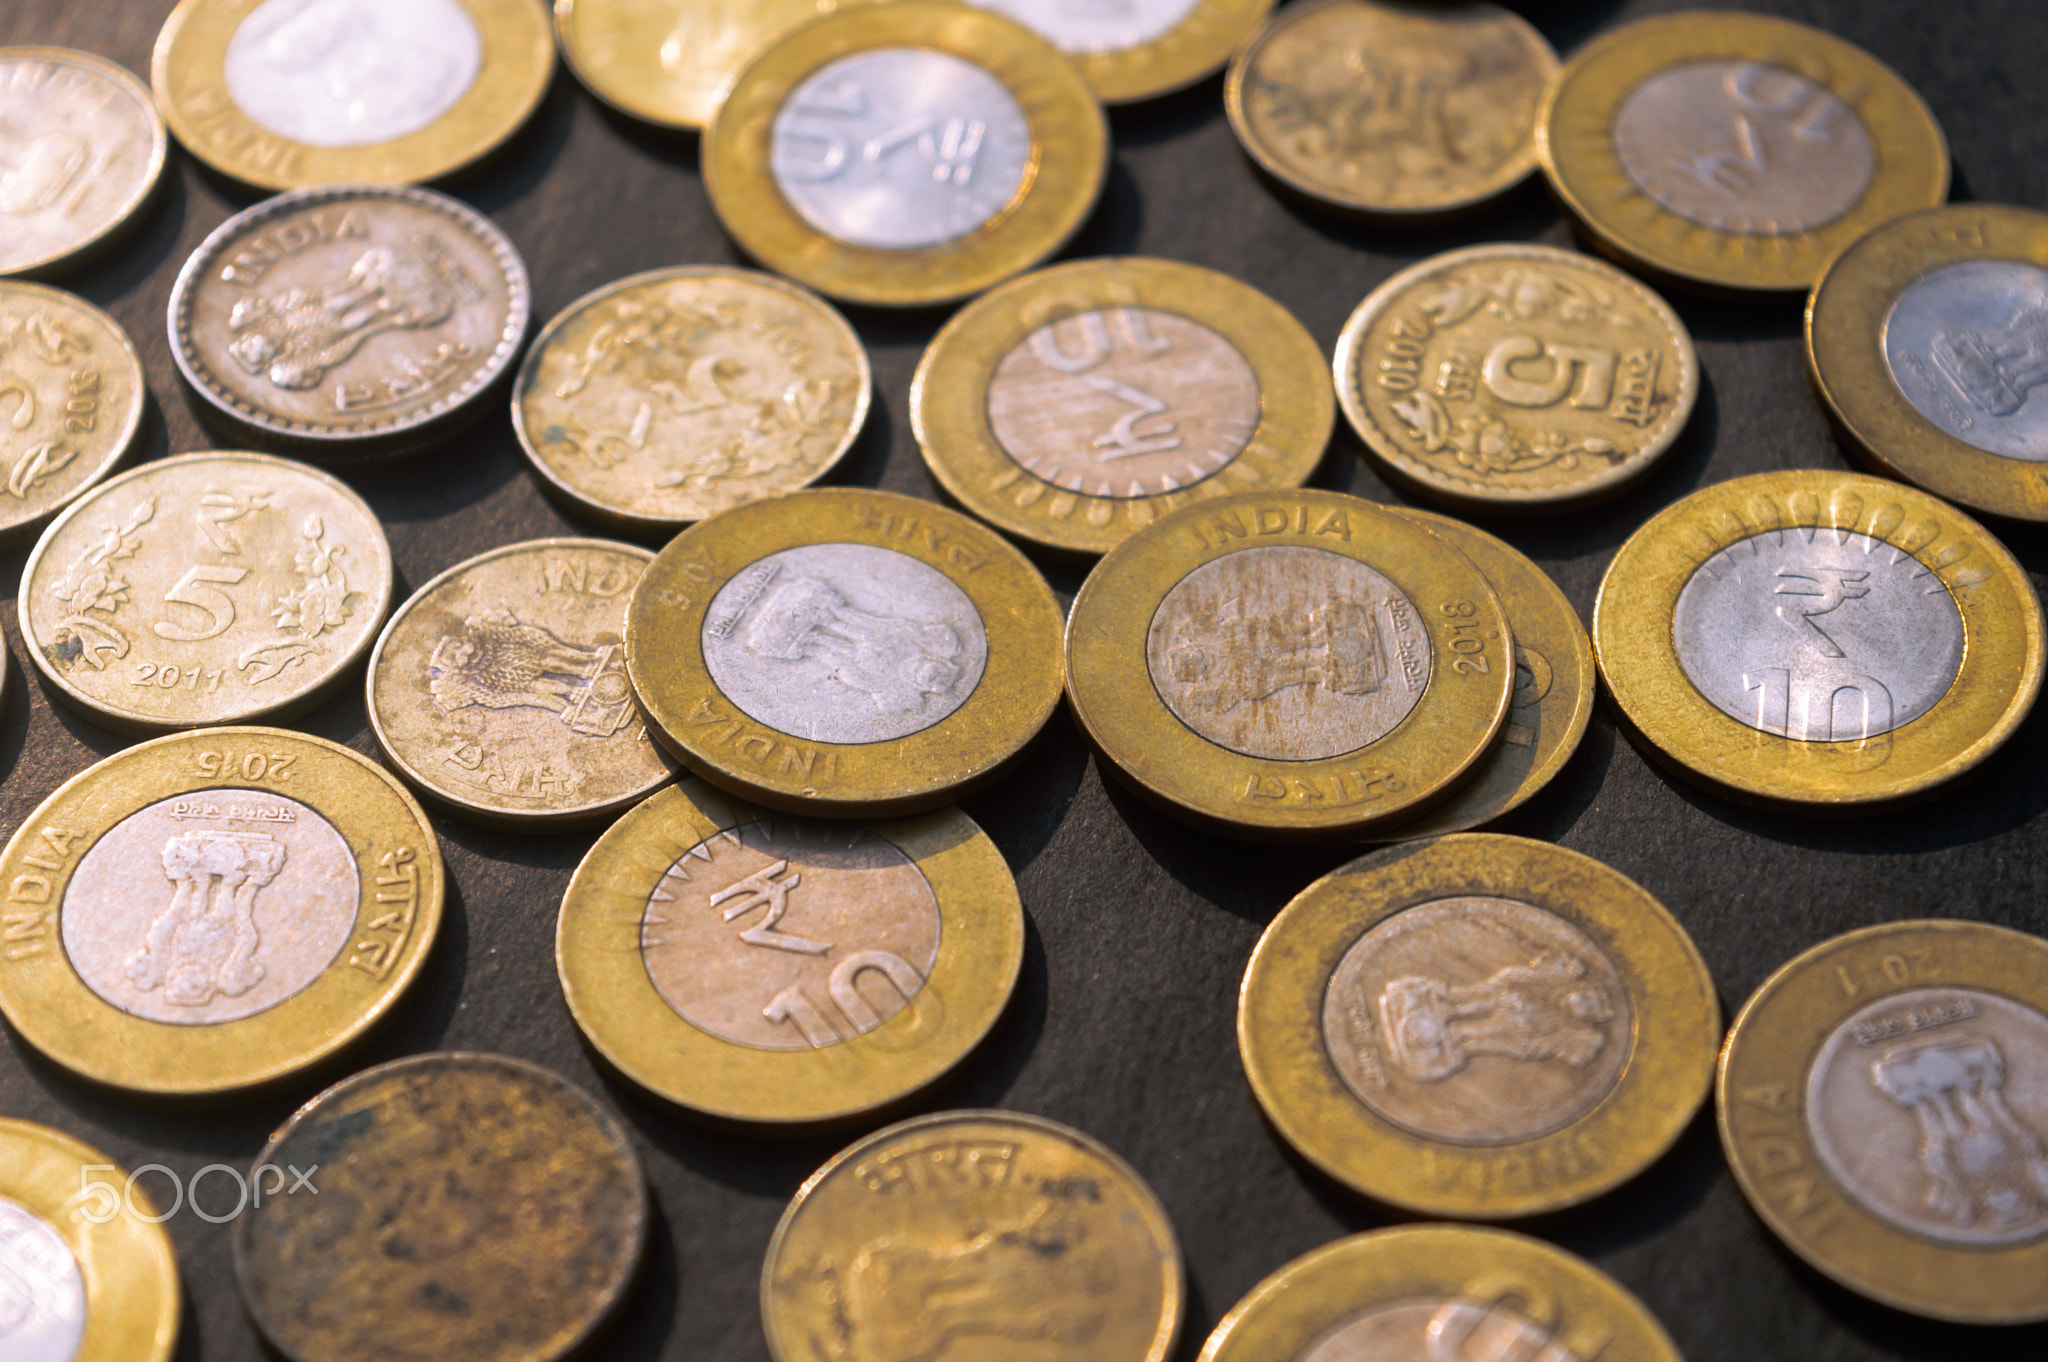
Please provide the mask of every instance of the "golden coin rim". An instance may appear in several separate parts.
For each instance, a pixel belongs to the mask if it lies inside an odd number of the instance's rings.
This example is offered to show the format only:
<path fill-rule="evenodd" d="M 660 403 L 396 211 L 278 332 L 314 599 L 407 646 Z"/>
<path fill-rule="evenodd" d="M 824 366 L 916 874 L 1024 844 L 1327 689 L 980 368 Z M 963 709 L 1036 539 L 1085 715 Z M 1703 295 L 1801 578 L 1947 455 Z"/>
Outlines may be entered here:
<path fill-rule="evenodd" d="M 1105 115 L 1079 69 L 1037 34 L 993 12 L 936 0 L 893 0 L 839 10 L 792 29 L 738 75 L 704 133 L 701 157 L 703 182 L 716 214 L 739 246 L 762 265 L 834 298 L 880 307 L 920 306 L 963 299 L 1028 268 L 1064 246 L 1092 211 L 1106 177 L 1110 139 Z M 1006 86 L 1026 115 L 1033 143 L 1023 182 L 1009 203 L 976 231 L 937 246 L 905 252 L 847 245 L 821 232 L 796 213 L 776 188 L 769 166 L 773 118 L 790 92 L 810 74 L 832 61 L 864 51 L 902 45 L 951 54 L 986 70 Z"/>
<path fill-rule="evenodd" d="M 1106 105 L 1122 105 L 1152 99 L 1187 88 L 1227 65 L 1232 55 L 1266 17 L 1278 0 L 1197 0 L 1194 6 L 1172 29 L 1144 43 L 1111 51 L 1067 54 L 1085 76 L 1100 101 Z"/>
<path fill-rule="evenodd" d="M 933 337 L 910 385 L 911 428 L 927 467 L 948 497 L 1005 533 L 1051 548 L 1091 554 L 1106 552 L 1138 528 L 1183 505 L 1254 487 L 1298 488 L 1321 462 L 1335 423 L 1335 398 L 1321 377 L 1322 351 L 1312 336 L 1282 304 L 1242 281 L 1200 266 L 1146 257 L 1111 257 L 1061 263 L 1014 279 L 966 305 Z M 987 392 L 999 364 L 1038 327 L 1084 312 L 1125 305 L 1163 311 L 1203 325 L 1230 343 L 1252 369 L 1259 391 L 1260 419 L 1240 453 L 1216 473 L 1175 492 L 1135 498 L 1093 496 L 1057 486 L 1024 469 L 1002 446 L 988 418 Z M 1020 486 L 1043 489 L 1027 508 L 1003 493 Z M 1050 508 L 1069 508 L 1054 522 Z"/>
<path fill-rule="evenodd" d="M 1944 1246 L 1910 1233 L 1868 1211 L 1837 1184 L 1817 1155 L 1803 1119 L 1805 1086 L 1814 1054 L 1839 1022 L 1885 994 L 1867 991 L 1846 999 L 1838 976 L 1821 968 L 1879 965 L 1887 954 L 1911 961 L 1896 947 L 1919 940 L 1925 953 L 1949 947 L 1966 958 L 1960 982 L 1910 981 L 1899 990 L 1917 987 L 1981 988 L 2048 1014 L 2048 941 L 2009 928 L 1962 920 L 1906 920 L 1861 928 L 1812 946 L 1774 971 L 1738 1012 L 1723 1048 L 1716 1078 L 1717 1125 L 1725 1158 L 1747 1202 L 1778 1238 L 1811 1267 L 1857 1294 L 1915 1315 L 1968 1324 L 2018 1324 L 2048 1319 L 2048 1303 L 2039 1286 L 2048 1274 L 2048 1235 L 2017 1245 L 1985 1247 Z M 1828 1190 L 1841 1215 L 1825 1243 L 1803 1232 L 1797 1219 L 1769 1197 L 1763 1179 L 1769 1175 L 1741 1147 L 1746 1106 L 1731 1095 L 1773 1076 L 1784 1076 L 1795 1097 L 1789 1114 L 1770 1116 L 1769 1138 L 1778 1146 L 1787 1143 Z M 1769 1058 L 1790 1053 L 1791 1063 Z"/>
<path fill-rule="evenodd" d="M 1904 484 L 1855 473 L 1803 468 L 1756 474 L 1708 486 L 1665 508 L 1625 541 L 1605 573 L 1594 603 L 1592 642 L 1602 680 L 1635 735 L 1660 759 L 1724 797 L 1787 811 L 1863 811 L 1916 799 L 1977 766 L 2006 742 L 2031 710 L 2043 680 L 2042 609 L 2026 573 L 1999 541 L 1964 512 Z M 1862 744 L 1793 740 L 1769 735 L 1720 711 L 1693 686 L 1677 657 L 1672 618 L 1678 595 L 1699 565 L 1730 543 L 1777 528 L 1791 532 L 1808 527 L 1866 534 L 1908 552 L 1947 586 L 1965 625 L 1965 648 L 1956 681 L 1930 711 L 1871 742 L 1887 743 L 1891 753 L 1876 772 L 1830 772 L 1819 764 L 1854 758 Z"/>
<path fill-rule="evenodd" d="M 126 748 L 70 778 L 39 804 L 0 851 L 0 874 L 18 886 L 27 854 L 41 846 L 36 833 L 64 818 L 87 829 L 65 867 L 39 876 L 51 886 L 42 911 L 50 932 L 48 950 L 0 963 L 0 1010 L 19 1037 L 54 1063 L 95 1083 L 137 1094 L 167 1097 L 213 1096 L 262 1087 L 320 1064 L 359 1039 L 385 1017 L 414 982 L 435 942 L 442 914 L 445 875 L 438 841 L 425 811 L 395 777 L 359 753 L 324 739 L 271 727 L 236 726 L 173 734 Z M 346 949 L 298 993 L 262 1012 L 234 1021 L 184 1027 L 137 1017 L 104 1000 L 77 975 L 61 945 L 61 908 L 65 892 L 87 850 L 120 821 L 148 804 L 186 792 L 263 783 L 229 776 L 204 776 L 186 761 L 188 749 L 231 746 L 239 739 L 269 750 L 296 748 L 300 780 L 315 772 L 322 790 L 299 784 L 286 794 L 320 812 L 350 844 L 361 879 L 355 939 L 386 906 L 374 892 L 379 847 L 414 848 L 419 874 L 414 920 L 385 977 L 369 986 L 356 985 Z"/>
<path fill-rule="evenodd" d="M 1951 172 L 1946 137 L 1925 102 L 1894 70 L 1867 52 L 1829 33 L 1784 19 L 1729 11 L 1699 11 L 1638 19 L 1595 38 L 1563 65 L 1537 118 L 1538 158 L 1553 191 L 1603 253 L 1676 282 L 1732 292 L 1805 292 L 1835 253 L 1880 224 L 1945 201 Z M 1791 69 L 1829 90 L 1859 114 L 1877 155 L 1871 183 L 1855 205 L 1819 228 L 1774 237 L 1709 228 L 1665 209 L 1633 182 L 1613 146 L 1610 130 L 1621 103 L 1648 77 L 1677 65 L 1717 58 L 1760 60 Z"/>

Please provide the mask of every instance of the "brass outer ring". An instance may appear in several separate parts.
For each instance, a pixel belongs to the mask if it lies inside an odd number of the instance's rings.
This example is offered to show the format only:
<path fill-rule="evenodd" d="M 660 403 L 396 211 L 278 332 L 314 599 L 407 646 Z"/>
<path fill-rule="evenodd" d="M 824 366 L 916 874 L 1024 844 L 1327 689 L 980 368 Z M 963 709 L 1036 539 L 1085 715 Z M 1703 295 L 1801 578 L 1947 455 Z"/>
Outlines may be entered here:
<path fill-rule="evenodd" d="M 1196 0 L 1183 19 L 1161 36 L 1132 47 L 1069 54 L 1104 105 L 1121 105 L 1151 99 L 1185 89 L 1222 67 L 1271 10 L 1277 0 Z"/>

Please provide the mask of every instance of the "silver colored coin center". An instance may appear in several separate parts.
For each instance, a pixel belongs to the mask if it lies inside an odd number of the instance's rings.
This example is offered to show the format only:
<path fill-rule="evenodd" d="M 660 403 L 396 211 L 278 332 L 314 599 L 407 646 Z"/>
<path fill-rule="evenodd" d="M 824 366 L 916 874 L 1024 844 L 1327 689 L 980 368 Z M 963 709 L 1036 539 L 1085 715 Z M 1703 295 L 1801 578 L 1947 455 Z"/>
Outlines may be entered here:
<path fill-rule="evenodd" d="M 1528 1359 L 1533 1362 L 1583 1362 L 1547 1329 L 1505 1302 L 1488 1303 L 1454 1298 L 1428 1297 L 1374 1307 L 1349 1318 L 1297 1355 L 1293 1362 L 1479 1362 L 1486 1360 Z"/>
<path fill-rule="evenodd" d="M 2026 262 L 1982 260 L 1951 264 L 1917 279 L 1895 300 L 1884 325 L 1884 354 L 1893 381 L 1921 415 L 1952 436 L 1989 453 L 2031 461 L 2048 461 L 2048 394 L 2035 398 L 2035 390 L 2048 383 L 2048 270 Z"/>
<path fill-rule="evenodd" d="M 86 1324 L 85 1284 L 75 1257 L 54 1225 L 10 1198 L 0 1197 L 0 1353 L 11 1362 L 75 1362 Z"/>
<path fill-rule="evenodd" d="M 1097 54 L 1123 51 L 1158 40 L 1185 20 L 1201 0 L 970 0 L 979 7 L 1001 13 L 1035 31 L 1064 52 L 1072 54 Z"/>
<path fill-rule="evenodd" d="M 374 145 L 418 132 L 442 117 L 459 102 L 483 69 L 483 40 L 474 19 L 458 0 L 266 0 L 244 18 L 229 41 L 223 74 L 232 99 L 251 119 L 271 133 L 303 144 L 336 148 Z"/>
<path fill-rule="evenodd" d="M 772 175 L 789 205 L 819 232 L 851 245 L 884 250 L 922 250 L 959 240 L 991 222 L 1022 189 L 1032 158 L 1032 138 L 1025 112 L 1012 92 L 987 70 L 948 53 L 919 48 L 886 48 L 855 54 L 820 67 L 792 90 L 773 120 L 770 159 Z"/>

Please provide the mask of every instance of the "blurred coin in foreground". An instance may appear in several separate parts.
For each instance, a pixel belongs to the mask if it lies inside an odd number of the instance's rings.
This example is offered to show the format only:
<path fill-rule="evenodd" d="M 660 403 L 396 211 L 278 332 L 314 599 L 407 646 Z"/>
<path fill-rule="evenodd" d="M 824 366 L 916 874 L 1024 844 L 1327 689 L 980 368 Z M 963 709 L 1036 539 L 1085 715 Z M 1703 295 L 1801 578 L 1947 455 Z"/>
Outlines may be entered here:
<path fill-rule="evenodd" d="M 52 47 L 0 48 L 0 128 L 6 128 L 9 166 L 0 186 L 0 211 L 7 229 L 0 237 L 0 276 L 47 274 L 91 255 L 117 237 L 138 216 L 157 186 L 166 162 L 167 135 L 148 88 L 125 69 L 91 53 Z"/>

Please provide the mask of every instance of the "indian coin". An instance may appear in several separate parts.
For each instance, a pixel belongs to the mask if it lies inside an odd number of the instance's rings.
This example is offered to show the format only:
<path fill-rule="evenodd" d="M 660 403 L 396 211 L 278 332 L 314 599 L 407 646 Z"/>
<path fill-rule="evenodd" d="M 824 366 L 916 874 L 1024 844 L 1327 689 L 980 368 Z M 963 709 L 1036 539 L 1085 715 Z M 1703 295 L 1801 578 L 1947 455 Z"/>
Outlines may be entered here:
<path fill-rule="evenodd" d="M 682 533 L 657 555 L 631 597 L 626 628 L 627 671 L 652 730 L 693 772 L 733 794 L 779 810 L 835 817 L 894 816 L 936 808 L 993 779 L 1043 727 L 1060 698 L 1060 610 L 1041 574 L 1014 548 L 980 523 L 928 502 L 867 489 L 819 489 L 739 506 Z"/>
<path fill-rule="evenodd" d="M 1383 1229 L 1342 1239 L 1306 1254 L 1264 1280 L 1222 1319 L 1200 1353 L 1199 1362 L 1469 1362 L 1487 1359 L 1570 1362 L 1682 1362 L 1674 1343 L 1640 1301 L 1595 1266 L 1539 1240 L 1497 1229 L 1444 1225 L 1417 1225 Z"/>
<path fill-rule="evenodd" d="M 0 281 L 0 419 L 0 544 L 30 537 L 125 458 L 135 444 L 148 401 L 141 360 L 127 334 L 114 319 L 82 299 L 56 289 L 18 281 Z"/>
<path fill-rule="evenodd" d="M 1007 1006 L 1021 966 L 1025 926 L 1016 888 L 1000 852 L 968 816 L 952 808 L 906 820 L 857 825 L 778 816 L 729 799 L 703 782 L 687 780 L 622 817 L 586 855 L 565 895 L 556 938 L 556 963 L 571 1015 L 593 1046 L 617 1069 L 649 1091 L 694 1112 L 724 1120 L 783 1125 L 846 1120 L 892 1106 L 943 1077 L 981 1041 Z"/>
<path fill-rule="evenodd" d="M 1712 979 L 1687 933 L 1647 891 L 1601 862 L 1547 843 L 1493 834 L 1458 834 L 1376 853 L 1342 866 L 1297 895 L 1268 926 L 1245 973 L 1238 1020 L 1239 1050 L 1255 1095 L 1280 1134 L 1317 1168 L 1358 1193 L 1421 1215 L 1502 1220 L 1555 1211 L 1603 1194 L 1639 1174 L 1670 1147 L 1706 1098 L 1721 1032 Z"/>
<path fill-rule="evenodd" d="M 932 475 L 953 499 L 1007 533 L 1058 549 L 1100 553 L 1180 505 L 1254 487 L 1287 488 L 1303 483 L 1322 458 L 1334 418 L 1334 402 L 1320 374 L 1321 348 L 1295 318 L 1267 295 L 1215 271 L 1170 261 L 1130 257 L 1071 262 L 1025 275 L 964 307 L 931 341 L 911 387 L 911 425 Z"/>
<path fill-rule="evenodd" d="M 1339 210 L 1422 222 L 1499 197 L 1536 169 L 1535 121 L 1558 58 L 1542 35 L 1521 17 L 1489 3 L 1418 5 L 1391 0 L 1314 0 L 1281 9 L 1233 58 L 1223 94 L 1231 126 L 1252 161 L 1291 190 Z"/>
<path fill-rule="evenodd" d="M 1928 108 L 1896 73 L 1868 53 L 1827 33 L 1779 18 L 1715 11 L 1654 16 L 1611 30 L 1580 49 L 1552 85 L 1538 122 L 1537 147 L 1551 186 L 1598 249 L 1654 276 L 1713 291 L 1806 291 L 1837 252 L 1884 222 L 1946 200 L 1950 166 L 1946 140 Z"/>
<path fill-rule="evenodd" d="M 170 347 L 181 373 L 202 400 L 198 412 L 230 432 L 286 443 L 309 458 L 334 459 L 404 452 L 443 437 L 484 410 L 479 398 L 511 365 L 529 321 L 530 289 L 524 264 L 510 241 L 489 219 L 451 198 L 422 189 L 358 185 L 304 190 L 277 196 L 236 214 L 209 235 L 180 271 L 169 304 Z"/>
<path fill-rule="evenodd" d="M 1990 925 L 1959 921 L 1901 921 L 1855 931 L 1811 948 L 1775 972 L 1740 1011 L 1723 1052 L 1717 1089 L 1722 1144 L 1740 1187 L 1762 1220 L 1807 1263 L 1851 1290 L 1910 1313 L 1978 1325 L 2048 1319 L 2048 945 L 2048 941 Z"/>
<path fill-rule="evenodd" d="M 324 739 L 249 726 L 173 735 L 125 749 L 72 778 L 39 805 L 0 853 L 9 934 L 0 958 L 0 1008 L 19 1036 L 54 1062 L 84 1078 L 133 1093 L 166 1096 L 216 1095 L 266 1085 L 320 1063 L 361 1037 L 389 1012 L 417 975 L 439 927 L 443 888 L 442 857 L 425 813 L 396 779 L 363 756 Z"/>
<path fill-rule="evenodd" d="M 1789 470 L 1740 478 L 1701 490 L 1662 511 L 1626 542 L 1604 576 L 1594 608 L 1593 644 L 1602 676 L 1627 721 L 1652 756 L 1730 799 L 1789 811 L 1857 813 L 1921 798 L 1974 768 L 2008 739 L 2034 704 L 2042 678 L 2043 626 L 2040 604 L 2026 573 L 1995 538 L 1959 511 L 1907 486 L 1862 475 L 1821 470 Z"/>
<path fill-rule="evenodd" d="M 1807 355 L 1814 386 L 1845 441 L 1868 465 L 1983 513 L 2048 522 L 2048 394 L 2034 395 L 2048 375 L 2048 216 L 2018 208 L 1967 203 L 1910 215 L 1874 232 L 1839 255 L 1813 290 L 1806 318 Z"/>
<path fill-rule="evenodd" d="M 545 490 L 571 508 L 632 532 L 669 533 L 738 503 L 796 490 L 822 477 L 844 456 L 862 431 L 871 399 L 871 373 L 860 338 L 837 311 L 810 292 L 768 274 L 711 266 L 687 266 L 634 275 L 587 294 L 550 321 L 530 348 L 513 388 L 513 427 Z"/>
<path fill-rule="evenodd" d="M 289 715 L 319 702 L 369 650 L 390 607 L 394 575 L 389 550 L 376 514 L 343 483 L 318 470 L 263 454 L 209 452 L 150 462 L 93 489 L 61 514 L 40 537 L 23 570 L 19 614 L 24 646 L 56 698 L 94 720 L 127 732 L 147 733 Z"/>
<path fill-rule="evenodd" d="M 875 306 L 917 306 L 963 299 L 1034 265 L 1062 246 L 1092 210 L 1107 171 L 1108 133 L 1104 115 L 1080 72 L 1043 39 L 1001 15 L 936 0 L 898 0 L 837 10 L 788 34 L 737 75 L 704 137 L 702 174 L 715 211 L 739 245 L 762 264 L 835 298 Z"/>
<path fill-rule="evenodd" d="M 159 183 L 166 160 L 167 136 L 149 89 L 125 69 L 91 53 L 52 47 L 0 48 L 0 162 L 9 168 L 0 185 L 0 276 L 44 274 L 80 261 L 114 240 L 138 216 Z"/>
<path fill-rule="evenodd" d="M 980 8 L 1002 13 L 1037 33 L 1074 60 L 1104 104 L 1129 103 L 1180 90 L 1217 71 L 1272 8 L 1273 0 L 1098 0 L 968 0 Z"/>
<path fill-rule="evenodd" d="M 21 1120 L 0 1118 L 0 1349 L 11 1362 L 169 1362 L 179 1331 L 182 1304 L 175 1253 L 161 1222 L 165 1218 L 141 1187 L 105 1154 L 58 1131 Z"/>
<path fill-rule="evenodd" d="M 1272 838 L 1356 836 L 1416 815 L 1447 797 L 1484 759 L 1504 720 L 1514 684 L 1513 641 L 1500 599 L 1473 562 L 1419 522 L 1347 495 L 1299 490 L 1241 495 L 1187 506 L 1133 535 L 1103 558 L 1076 596 L 1067 628 L 1068 698 L 1087 735 L 1115 772 L 1174 816 L 1239 835 Z"/>
<path fill-rule="evenodd" d="M 535 111 L 553 74 L 555 44 L 544 8 L 533 0 L 181 0 L 159 35 L 152 59 L 152 84 L 169 129 L 196 159 L 236 180 L 272 191 L 332 183 L 398 185 L 440 178 L 484 158 L 513 135 Z"/>
<path fill-rule="evenodd" d="M 623 641 L 627 601 L 653 555 L 643 548 L 601 540 L 560 538 L 512 544 L 466 560 L 436 576 L 398 608 L 378 639 L 367 669 L 366 709 L 381 748 L 402 777 L 458 814 L 488 825 L 530 828 L 572 826 L 605 820 L 637 803 L 672 778 L 673 763 L 649 737 L 627 681 Z"/>
<path fill-rule="evenodd" d="M 551 1071 L 501 1055 L 451 1052 L 411 1056 L 366 1070 L 331 1087 L 301 1108 L 262 1150 L 257 1166 L 311 1167 L 318 1196 L 275 1197 L 237 1220 L 232 1230 L 235 1270 L 244 1303 L 266 1337 L 291 1362 L 353 1362 L 364 1357 L 409 1362 L 549 1362 L 572 1354 L 596 1333 L 626 1294 L 646 1238 L 649 1209 L 643 1170 L 619 1120 L 588 1094 Z"/>
<path fill-rule="evenodd" d="M 834 1355 L 885 1358 L 940 1357 L 956 1339 L 1009 1339 L 1072 1362 L 1164 1362 L 1179 1332 L 1185 1286 L 1179 1250 L 1163 1208 L 1138 1174 L 1112 1151 L 1080 1132 L 1045 1119 L 1008 1111 L 968 1110 L 932 1114 L 890 1126 L 845 1149 L 805 1182 L 777 1225 L 762 1272 L 762 1315 L 770 1353 L 779 1362 Z"/>
<path fill-rule="evenodd" d="M 1464 509 L 1491 514 L 1536 514 L 1576 508 L 1612 497 L 1646 474 L 1683 431 L 1697 398 L 1700 370 L 1691 337 L 1677 314 L 1651 290 L 1600 260 L 1543 245 L 1501 244 L 1457 249 L 1403 270 L 1376 288 L 1346 322 L 1334 356 L 1335 385 L 1346 416 L 1381 470 L 1399 486 Z"/>

